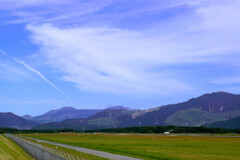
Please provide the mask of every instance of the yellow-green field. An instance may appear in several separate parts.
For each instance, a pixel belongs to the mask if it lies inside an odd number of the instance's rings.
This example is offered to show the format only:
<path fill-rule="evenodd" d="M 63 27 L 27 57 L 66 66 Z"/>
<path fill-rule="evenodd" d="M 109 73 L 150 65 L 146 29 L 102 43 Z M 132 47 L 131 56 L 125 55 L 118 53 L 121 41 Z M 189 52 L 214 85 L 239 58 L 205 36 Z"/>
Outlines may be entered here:
<path fill-rule="evenodd" d="M 62 143 L 87 148 L 104 151 L 117 154 L 126 155 L 139 158 L 151 160 L 155 159 L 176 160 L 219 160 L 240 160 L 240 138 L 236 137 L 228 137 L 188 136 L 175 136 L 153 135 L 125 135 L 103 134 L 98 135 L 90 134 L 41 134 L 35 135 L 24 135 L 30 137 Z"/>
<path fill-rule="evenodd" d="M 31 157 L 20 147 L 8 138 L 4 137 L 6 136 L 0 135 L 0 160 L 33 160 L 33 158 Z"/>

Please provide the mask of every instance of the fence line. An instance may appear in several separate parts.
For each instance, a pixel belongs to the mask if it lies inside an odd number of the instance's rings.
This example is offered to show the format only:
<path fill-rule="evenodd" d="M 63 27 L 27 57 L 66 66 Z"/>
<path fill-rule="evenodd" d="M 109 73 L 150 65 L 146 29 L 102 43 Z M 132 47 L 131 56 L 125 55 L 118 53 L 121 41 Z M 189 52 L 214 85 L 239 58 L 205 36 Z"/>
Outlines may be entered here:
<path fill-rule="evenodd" d="M 76 160 L 83 159 L 73 155 L 69 155 L 68 153 L 55 149 L 42 145 L 38 143 L 35 143 L 31 141 L 28 141 L 22 138 L 14 136 L 14 135 L 9 134 L 5 134 L 5 136 L 10 138 L 11 139 L 20 146 L 28 153 L 33 157 L 37 159 L 38 160 Z"/>

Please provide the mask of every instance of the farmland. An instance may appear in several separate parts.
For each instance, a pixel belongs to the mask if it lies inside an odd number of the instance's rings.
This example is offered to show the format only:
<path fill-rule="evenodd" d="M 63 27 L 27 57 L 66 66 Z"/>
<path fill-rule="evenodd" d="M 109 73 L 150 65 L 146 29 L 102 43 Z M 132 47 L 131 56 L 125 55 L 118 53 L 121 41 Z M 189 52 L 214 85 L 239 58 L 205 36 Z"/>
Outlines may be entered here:
<path fill-rule="evenodd" d="M 23 149 L 13 142 L 8 138 L 4 137 L 5 136 L 0 135 L 0 160 L 33 160 L 33 158 L 28 155 Z"/>
<path fill-rule="evenodd" d="M 203 160 L 201 159 L 210 160 L 214 159 L 223 160 L 236 160 L 240 159 L 240 138 L 236 137 L 221 137 L 199 136 L 175 136 L 153 135 L 133 135 L 101 134 L 97 135 L 91 134 L 37 134 L 39 135 L 28 134 L 29 137 L 52 141 L 60 143 L 92 149 L 104 151 L 117 154 L 130 156 L 139 158 L 152 160 L 155 159 L 169 159 L 167 160 L 176 159 L 182 160 L 189 159 Z"/>

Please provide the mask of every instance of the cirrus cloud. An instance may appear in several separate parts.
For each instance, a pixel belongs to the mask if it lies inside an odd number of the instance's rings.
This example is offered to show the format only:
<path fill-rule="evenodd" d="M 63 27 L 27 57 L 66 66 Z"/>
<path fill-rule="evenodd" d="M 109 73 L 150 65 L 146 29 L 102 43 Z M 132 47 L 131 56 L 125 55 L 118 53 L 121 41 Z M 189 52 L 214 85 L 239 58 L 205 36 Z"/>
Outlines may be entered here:
<path fill-rule="evenodd" d="M 35 43 L 40 46 L 42 55 L 46 58 L 51 65 L 63 72 L 63 80 L 74 83 L 80 90 L 95 92 L 122 93 L 168 94 L 173 92 L 190 91 L 198 87 L 193 87 L 191 81 L 183 77 L 188 77 L 187 73 L 183 73 L 180 76 L 177 68 L 170 72 L 163 66 L 168 66 L 192 64 L 209 64 L 214 63 L 219 65 L 232 62 L 229 57 L 233 55 L 239 57 L 240 46 L 239 48 L 240 35 L 239 30 L 240 22 L 236 20 L 240 17 L 240 13 L 237 9 L 240 5 L 237 1 L 213 3 L 198 1 L 200 3 L 192 3 L 192 1 L 183 1 L 191 7 L 192 7 L 191 16 L 178 17 L 174 17 L 168 21 L 162 26 L 157 25 L 147 30 L 134 30 L 109 27 L 83 27 L 79 26 L 71 27 L 61 27 L 50 24 L 30 24 L 27 28 L 32 34 L 32 38 Z M 224 22 L 228 22 L 227 26 Z M 211 79 L 210 75 L 207 79 Z"/>
<path fill-rule="evenodd" d="M 57 28 L 48 24 L 44 24 L 46 25 L 36 26 L 31 25 L 27 28 L 33 32 L 33 40 L 41 46 L 42 52 L 44 57 L 47 58 L 50 64 L 64 72 L 63 80 L 75 83 L 77 87 L 82 90 L 94 92 L 121 93 L 135 93 L 166 94 L 190 88 L 190 86 L 172 77 L 163 71 L 163 72 L 154 71 L 154 68 L 158 66 L 160 62 L 169 61 L 175 61 L 176 57 L 169 58 L 158 43 L 160 40 L 149 37 L 146 35 L 133 31 L 107 28 L 86 28 L 64 29 Z"/>

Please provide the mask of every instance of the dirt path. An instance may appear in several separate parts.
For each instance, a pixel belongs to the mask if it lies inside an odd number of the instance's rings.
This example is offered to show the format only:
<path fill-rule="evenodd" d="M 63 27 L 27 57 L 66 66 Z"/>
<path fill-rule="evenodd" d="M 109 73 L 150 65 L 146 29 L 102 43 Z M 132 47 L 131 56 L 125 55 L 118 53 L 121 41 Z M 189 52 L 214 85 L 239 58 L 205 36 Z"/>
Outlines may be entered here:
<path fill-rule="evenodd" d="M 68 145 L 54 142 L 43 140 L 27 137 L 27 138 L 35 140 L 38 142 L 46 143 L 59 146 L 71 149 L 84 153 L 95 155 L 101 157 L 107 158 L 113 160 L 140 160 L 142 159 L 134 158 L 126 156 L 119 155 L 105 152 L 101 151 L 100 151 L 89 149 L 84 148 L 75 146 Z"/>

